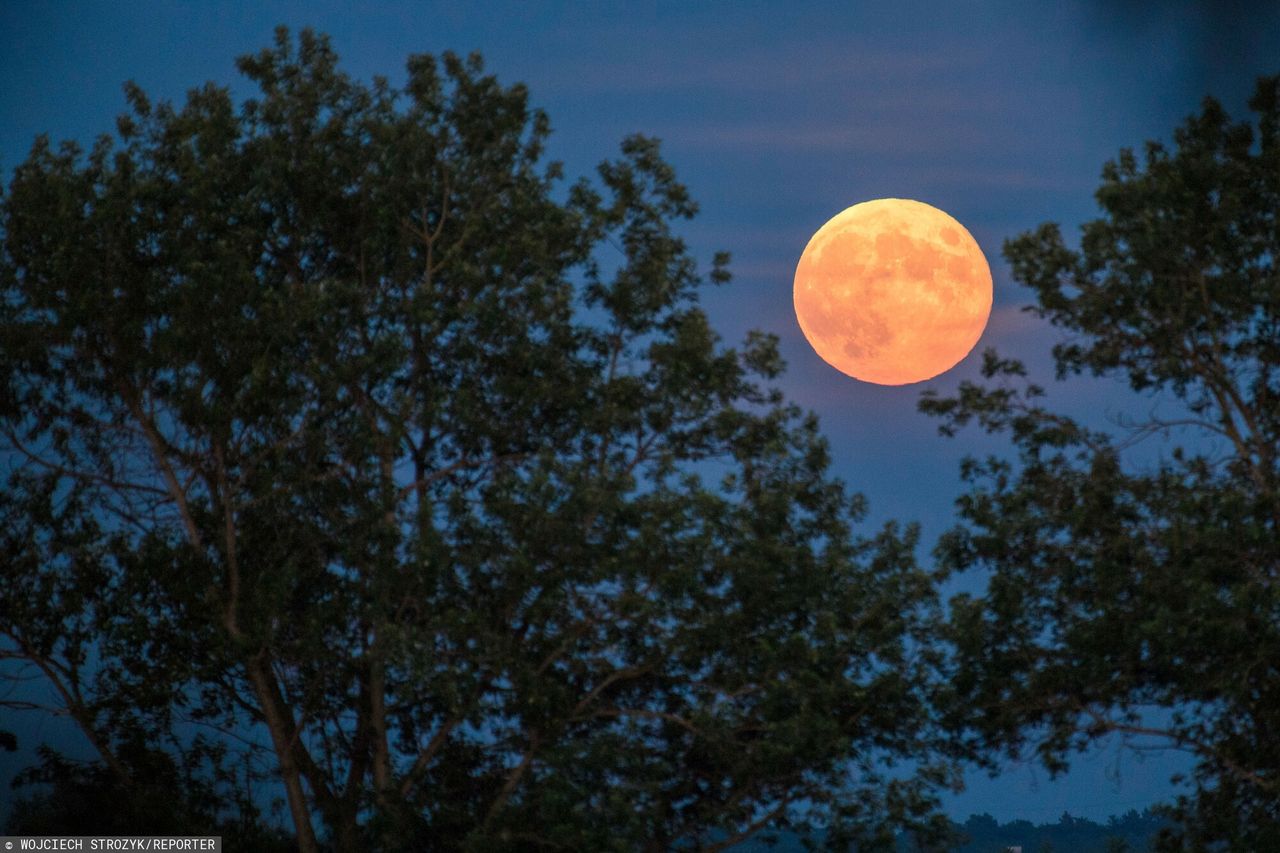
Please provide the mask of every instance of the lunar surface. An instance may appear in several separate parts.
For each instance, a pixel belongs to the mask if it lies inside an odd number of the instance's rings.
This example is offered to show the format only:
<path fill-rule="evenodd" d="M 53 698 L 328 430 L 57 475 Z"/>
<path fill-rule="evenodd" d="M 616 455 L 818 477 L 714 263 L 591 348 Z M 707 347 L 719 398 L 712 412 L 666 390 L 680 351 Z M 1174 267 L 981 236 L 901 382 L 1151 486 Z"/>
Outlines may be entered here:
<path fill-rule="evenodd" d="M 976 241 L 962 225 L 946 213 L 922 202 L 902 199 L 881 199 L 853 205 L 824 224 L 807 243 L 796 269 L 793 296 L 799 326 L 819 356 L 838 370 L 862 381 L 886 385 L 900 385 L 924 381 L 951 369 L 973 349 L 985 328 L 992 306 L 992 279 L 987 261 Z"/>

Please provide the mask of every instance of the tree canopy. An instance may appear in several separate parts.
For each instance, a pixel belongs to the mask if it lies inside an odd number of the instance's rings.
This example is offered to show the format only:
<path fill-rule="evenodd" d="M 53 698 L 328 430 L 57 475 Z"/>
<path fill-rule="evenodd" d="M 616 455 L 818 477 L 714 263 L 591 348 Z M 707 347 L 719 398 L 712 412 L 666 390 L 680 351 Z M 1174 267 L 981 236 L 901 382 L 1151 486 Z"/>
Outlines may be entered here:
<path fill-rule="evenodd" d="M 1078 249 L 1068 246 L 1052 223 L 1005 243 L 1015 278 L 1036 291 L 1035 313 L 1067 334 L 1054 351 L 1059 377 L 1082 373 L 1126 378 L 1143 409 L 1121 421 L 1119 430 L 1090 427 L 1049 407 L 1044 389 L 1027 382 L 1023 365 L 988 352 L 984 383 L 966 383 L 952 398 L 928 397 L 921 403 L 950 433 L 971 421 L 1010 440 L 1014 453 L 965 463 L 971 489 L 958 505 L 963 524 L 942 541 L 938 554 L 951 569 L 990 572 L 987 592 L 952 600 L 951 631 L 958 653 L 956 686 L 963 704 L 978 711 L 967 719 L 976 746 L 1018 752 L 1031 749 L 1053 770 L 1065 769 L 1072 751 L 1107 736 L 1124 736 L 1136 746 L 1176 747 L 1195 757 L 1195 772 L 1173 810 L 1186 832 L 1163 841 L 1167 848 L 1280 849 L 1280 271 L 1280 78 L 1262 79 L 1250 104 L 1257 122 L 1234 122 L 1212 98 L 1175 133 L 1173 148 L 1150 142 L 1141 156 L 1127 150 L 1105 167 L 1097 197 L 1103 216 L 1083 226 Z"/>
<path fill-rule="evenodd" d="M 590 179 L 568 184 L 543 154 L 550 126 L 520 86 L 501 86 L 476 58 L 411 56 L 403 87 L 348 78 L 325 37 L 280 31 L 273 46 L 238 63 L 259 92 L 239 105 L 213 83 L 192 91 L 180 108 L 127 87 L 130 112 L 89 150 L 39 139 L 0 199 L 0 420 L 6 483 L 0 494 L 0 626 L 9 677 L 37 673 L 97 756 L 87 771 L 50 756 L 41 777 L 77 791 L 109 784 L 121 802 L 183 779 L 201 821 L 252 819 L 264 778 L 282 790 L 300 850 L 433 849 L 720 849 L 763 828 L 829 826 L 832 843 L 851 833 L 888 846 L 896 826 L 926 817 L 947 774 L 932 711 L 932 578 L 913 563 L 913 531 L 854 532 L 863 504 L 832 477 L 818 425 L 769 385 L 782 368 L 772 337 L 753 333 L 739 349 L 721 344 L 695 298 L 705 280 L 674 227 L 696 209 L 652 139 L 634 137 Z M 726 258 L 717 256 L 707 279 L 726 282 Z"/>

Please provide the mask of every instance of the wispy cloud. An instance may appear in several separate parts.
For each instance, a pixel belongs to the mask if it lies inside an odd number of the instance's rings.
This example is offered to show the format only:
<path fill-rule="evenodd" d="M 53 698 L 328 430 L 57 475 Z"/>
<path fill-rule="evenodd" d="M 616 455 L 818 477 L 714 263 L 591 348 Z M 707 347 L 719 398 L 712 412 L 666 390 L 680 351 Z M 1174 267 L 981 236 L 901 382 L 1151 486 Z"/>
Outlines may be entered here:
<path fill-rule="evenodd" d="M 626 56 L 591 57 L 588 50 L 581 65 L 566 64 L 538 75 L 539 83 L 563 93 L 607 93 L 612 95 L 714 89 L 745 93 L 790 93 L 834 84 L 900 82 L 927 79 L 938 80 L 943 75 L 974 66 L 978 52 L 960 49 L 946 51 L 884 47 L 832 36 L 807 37 L 801 44 L 792 38 L 736 51 L 733 55 L 709 54 L 692 45 L 685 51 L 671 51 L 672 41 L 679 42 L 683 36 L 655 28 L 632 33 L 629 40 L 638 47 Z"/>
<path fill-rule="evenodd" d="M 666 128 L 667 138 L 673 143 L 737 150 L 804 153 L 854 152 L 882 154 L 922 154 L 937 150 L 937 138 L 922 127 L 912 131 L 902 126 L 909 115 L 895 120 L 867 123 L 854 121 L 842 122 L 825 117 L 817 121 L 796 122 L 773 119 L 759 122 L 703 123 Z M 947 128 L 947 143 L 953 148 L 980 149 L 991 143 L 991 135 L 976 126 Z"/>

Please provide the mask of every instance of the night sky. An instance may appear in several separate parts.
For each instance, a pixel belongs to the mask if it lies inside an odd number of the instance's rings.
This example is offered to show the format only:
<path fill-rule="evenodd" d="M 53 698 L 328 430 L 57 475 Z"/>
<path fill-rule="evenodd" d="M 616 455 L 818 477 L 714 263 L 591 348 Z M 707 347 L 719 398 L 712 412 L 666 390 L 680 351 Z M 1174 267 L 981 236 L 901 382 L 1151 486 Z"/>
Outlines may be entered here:
<path fill-rule="evenodd" d="M 732 253 L 734 282 L 703 294 L 714 325 L 730 344 L 754 327 L 778 334 L 789 369 L 781 381 L 790 398 L 819 413 L 839 477 L 871 500 L 872 524 L 892 518 L 921 522 L 927 547 L 949 523 L 962 456 L 995 449 L 977 433 L 944 440 L 915 406 L 924 387 L 946 393 L 975 372 L 980 350 L 991 346 L 1025 361 L 1050 385 L 1049 350 L 1058 333 L 1020 311 L 1032 295 L 1011 280 L 999 251 L 1004 240 L 1047 220 L 1061 222 L 1068 236 L 1097 213 L 1092 197 L 1103 163 L 1123 148 L 1163 139 L 1211 93 L 1241 119 L 1256 76 L 1280 72 L 1280 3 L 1120 2 L 893 4 L 705 3 L 269 3 L 236 4 L 5 2 L 0 5 L 0 169 L 6 182 L 38 133 L 88 142 L 125 109 L 121 83 L 133 78 L 154 98 L 182 99 L 186 90 L 211 79 L 248 96 L 232 58 L 267 46 L 277 23 L 329 33 L 348 73 L 366 80 L 379 73 L 399 82 L 407 54 L 479 51 L 503 83 L 526 82 L 534 104 L 548 111 L 554 132 L 549 152 L 574 177 L 587 173 L 633 131 L 655 136 L 702 210 L 682 233 L 706 265 L 716 249 Z M 791 300 L 792 273 L 807 239 L 826 219 L 855 202 L 888 196 L 921 199 L 948 212 L 968 228 L 987 254 L 995 280 L 995 303 L 988 330 L 973 353 L 953 371 L 920 385 L 887 388 L 855 382 L 819 360 L 796 325 Z M 994 781 L 972 773 L 970 790 L 947 801 L 954 818 L 985 810 L 1000 819 L 1054 820 L 1065 810 L 1097 820 L 1169 796 L 1168 775 L 1186 763 L 1166 754 L 1140 758 L 1111 746 L 1081 758 L 1066 777 L 1055 781 L 1031 765 L 1010 766 Z M 1050 401 L 1099 425 L 1126 410 L 1144 413 L 1159 401 L 1137 398 L 1119 383 L 1081 380 L 1051 386 Z M 11 772 L 31 759 L 0 761 L 1 800 Z M 979 589 L 982 578 L 960 578 L 955 588 Z M 54 731 L 21 726 L 20 735 Z"/>

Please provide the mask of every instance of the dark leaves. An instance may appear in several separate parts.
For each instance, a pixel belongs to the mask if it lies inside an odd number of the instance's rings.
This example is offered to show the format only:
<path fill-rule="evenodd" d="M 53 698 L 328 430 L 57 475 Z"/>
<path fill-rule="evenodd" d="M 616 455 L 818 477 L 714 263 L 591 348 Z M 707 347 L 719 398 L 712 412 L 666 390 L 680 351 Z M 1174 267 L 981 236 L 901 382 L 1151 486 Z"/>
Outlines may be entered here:
<path fill-rule="evenodd" d="M 1280 208 L 1275 155 L 1276 79 L 1264 79 L 1253 101 L 1258 127 L 1234 123 L 1212 99 L 1175 134 L 1173 149 L 1150 143 L 1142 159 L 1127 150 L 1105 168 L 1097 197 L 1104 216 L 1084 226 L 1079 251 L 1067 248 L 1056 226 L 1048 225 L 1005 244 L 1016 278 L 1037 290 L 1037 312 L 1074 336 L 1054 350 L 1060 376 L 1081 371 L 1122 376 L 1136 389 L 1165 391 L 1163 415 L 1126 421 L 1119 436 L 1092 431 L 1047 407 L 1018 364 L 987 354 L 983 374 L 995 387 L 965 383 L 955 398 L 924 398 L 921 409 L 940 418 L 947 435 L 971 421 L 1010 439 L 1017 459 L 968 460 L 964 472 L 973 489 L 957 503 L 963 525 L 942 538 L 937 553 L 947 569 L 989 572 L 985 595 L 952 599 L 951 629 L 958 653 L 956 718 L 979 754 L 1034 751 L 1051 771 L 1065 770 L 1071 753 L 1104 736 L 1183 750 L 1195 758 L 1194 793 L 1173 804 L 1185 834 L 1163 839 L 1169 850 L 1218 845 L 1260 850 L 1274 844 L 1280 825 L 1275 728 L 1276 656 L 1280 649 L 1280 571 L 1275 543 L 1280 524 L 1280 407 L 1275 406 L 1280 372 L 1276 211 Z M 1179 435 L 1184 441 L 1164 455 L 1134 458 L 1144 438 Z"/>
<path fill-rule="evenodd" d="M 696 303 L 703 277 L 673 225 L 697 209 L 653 138 L 629 137 L 596 177 L 560 191 L 558 165 L 542 162 L 550 124 L 521 86 L 502 86 L 475 56 L 410 57 L 404 91 L 350 79 L 324 36 L 278 32 L 274 45 L 238 63 L 259 92 L 238 107 L 222 87 L 194 89 L 180 108 L 126 87 L 132 112 L 90 153 L 38 143 L 3 198 L 0 430 L 13 477 L 3 499 L 4 634 L 12 652 L 40 668 L 101 759 L 87 770 L 49 759 L 45 780 L 79 798 L 109 772 L 122 803 L 154 798 L 134 776 L 135 763 L 200 800 L 172 802 L 175 820 L 235 813 L 256 821 L 250 790 L 264 769 L 284 782 L 304 850 L 312 817 L 342 849 L 523 848 L 538 842 L 589 850 L 673 844 L 822 820 L 885 839 L 891 826 L 923 821 L 950 769 L 931 714 L 939 656 L 924 646 L 937 624 L 931 576 L 914 565 L 915 531 L 889 527 L 869 539 L 852 533 L 864 505 L 828 475 L 829 454 L 816 424 L 765 384 L 783 370 L 774 338 L 753 332 L 739 351 L 725 347 Z M 911 757 L 921 770 L 889 781 L 882 765 Z M 190 738 L 192 722 L 224 731 L 214 742 Z M 709 280 L 728 282 L 727 256 L 715 256 Z M 237 778 L 211 743 L 250 769 Z"/>

